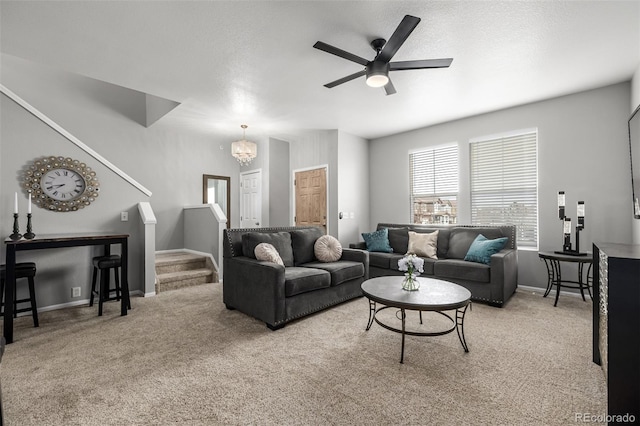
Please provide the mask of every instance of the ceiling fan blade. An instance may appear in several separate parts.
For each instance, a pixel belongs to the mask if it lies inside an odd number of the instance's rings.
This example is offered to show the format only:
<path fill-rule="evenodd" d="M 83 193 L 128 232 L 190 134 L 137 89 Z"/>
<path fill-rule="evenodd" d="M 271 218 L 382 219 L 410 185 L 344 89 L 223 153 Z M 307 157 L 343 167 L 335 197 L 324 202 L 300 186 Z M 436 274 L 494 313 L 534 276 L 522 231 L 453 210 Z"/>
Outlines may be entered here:
<path fill-rule="evenodd" d="M 395 94 L 396 92 L 395 88 L 391 80 L 389 80 L 387 84 L 384 87 L 387 97 L 389 95 Z"/>
<path fill-rule="evenodd" d="M 442 59 L 434 59 L 422 60 L 406 61 L 392 62 L 389 64 L 390 68 L 389 67 L 390 71 L 407 70 L 419 69 L 438 68 L 444 68 L 449 67 L 453 60 L 453 58 L 444 58 Z"/>
<path fill-rule="evenodd" d="M 370 62 L 365 59 L 354 54 L 350 53 L 338 48 L 319 41 L 312 46 L 315 48 L 326 52 L 365 66 Z"/>
<path fill-rule="evenodd" d="M 363 71 L 360 71 L 350 75 L 334 81 L 324 85 L 324 86 L 328 88 L 332 88 L 338 85 L 345 83 L 361 76 L 365 75 L 365 70 L 361 70 Z"/>
<path fill-rule="evenodd" d="M 389 62 L 408 37 L 418 24 L 420 22 L 420 18 L 409 15 L 405 15 L 405 16 L 383 48 L 379 55 L 375 59 L 385 62 Z"/>

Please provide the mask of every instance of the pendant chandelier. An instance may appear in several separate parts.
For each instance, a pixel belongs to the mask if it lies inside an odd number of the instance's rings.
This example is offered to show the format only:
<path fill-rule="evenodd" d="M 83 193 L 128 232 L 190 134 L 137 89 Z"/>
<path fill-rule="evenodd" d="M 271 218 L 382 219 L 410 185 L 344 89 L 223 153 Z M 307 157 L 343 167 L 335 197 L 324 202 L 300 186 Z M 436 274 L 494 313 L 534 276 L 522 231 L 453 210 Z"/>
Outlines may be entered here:
<path fill-rule="evenodd" d="M 231 147 L 231 152 L 232 156 L 236 158 L 241 165 L 249 164 L 257 155 L 257 145 L 253 142 L 246 140 L 245 133 L 248 126 L 243 124 L 241 127 L 243 130 L 243 136 L 242 140 L 232 142 Z"/>

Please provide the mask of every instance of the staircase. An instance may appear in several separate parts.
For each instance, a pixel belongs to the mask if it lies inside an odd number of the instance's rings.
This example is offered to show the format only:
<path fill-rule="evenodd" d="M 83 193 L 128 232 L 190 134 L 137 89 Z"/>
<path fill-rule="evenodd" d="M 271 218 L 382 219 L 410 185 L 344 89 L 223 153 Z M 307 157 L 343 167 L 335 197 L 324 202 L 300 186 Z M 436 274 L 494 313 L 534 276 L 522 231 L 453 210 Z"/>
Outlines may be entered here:
<path fill-rule="evenodd" d="M 213 264 L 209 257 L 191 253 L 186 251 L 176 251 L 174 252 L 164 252 L 156 253 L 155 259 L 156 279 L 155 287 L 156 293 L 192 286 L 208 283 L 218 282 L 218 276 Z"/>

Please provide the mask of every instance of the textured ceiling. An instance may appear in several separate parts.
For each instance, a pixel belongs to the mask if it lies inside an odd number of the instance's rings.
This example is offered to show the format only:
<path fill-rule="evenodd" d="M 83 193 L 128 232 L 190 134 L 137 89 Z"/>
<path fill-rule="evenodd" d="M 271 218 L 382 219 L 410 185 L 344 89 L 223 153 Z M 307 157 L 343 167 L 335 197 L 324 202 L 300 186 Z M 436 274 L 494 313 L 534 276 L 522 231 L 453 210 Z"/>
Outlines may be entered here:
<path fill-rule="evenodd" d="M 163 124 L 211 135 L 238 136 L 242 122 L 250 126 L 248 135 L 284 135 L 300 129 L 338 129 L 370 139 L 460 118 L 629 80 L 640 64 L 640 1 L 537 1 L 503 2 L 429 1 L 360 1 L 228 2 L 218 1 L 112 2 L 4 1 L 0 2 L 1 26 L 0 49 L 7 54 L 182 103 L 159 121 Z M 374 58 L 369 43 L 374 37 L 388 38 L 406 13 L 423 19 L 393 60 L 406 60 L 454 57 L 449 69 L 419 70 L 390 73 L 398 94 L 386 97 L 383 89 L 370 89 L 361 78 L 329 90 L 322 85 L 360 70 L 360 66 L 311 47 L 319 40 L 366 58 Z"/>

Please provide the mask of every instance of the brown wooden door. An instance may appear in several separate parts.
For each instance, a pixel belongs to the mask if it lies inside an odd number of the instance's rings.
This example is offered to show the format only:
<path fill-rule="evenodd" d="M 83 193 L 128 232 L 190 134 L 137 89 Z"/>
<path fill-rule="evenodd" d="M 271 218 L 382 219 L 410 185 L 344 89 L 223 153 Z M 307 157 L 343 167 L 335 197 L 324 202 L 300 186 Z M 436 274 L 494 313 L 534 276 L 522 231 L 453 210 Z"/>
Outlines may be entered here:
<path fill-rule="evenodd" d="M 319 169 L 297 172 L 295 174 L 295 226 L 322 226 L 327 233 L 327 201 L 326 168 L 319 168 Z"/>

